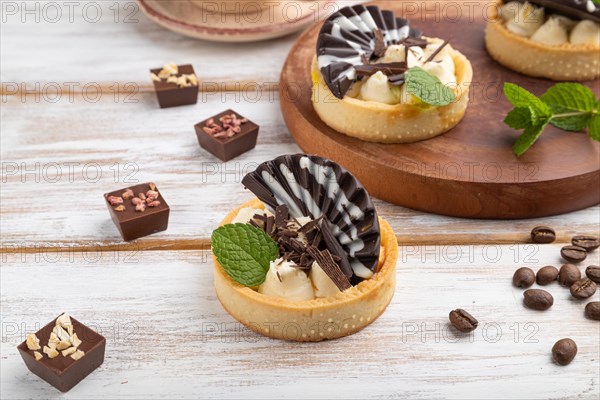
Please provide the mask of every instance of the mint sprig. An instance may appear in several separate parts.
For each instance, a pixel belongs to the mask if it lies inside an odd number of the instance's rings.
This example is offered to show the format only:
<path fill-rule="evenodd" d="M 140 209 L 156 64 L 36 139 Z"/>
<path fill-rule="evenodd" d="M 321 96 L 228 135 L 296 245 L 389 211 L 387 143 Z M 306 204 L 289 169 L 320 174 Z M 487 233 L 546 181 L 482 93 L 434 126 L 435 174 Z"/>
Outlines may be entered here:
<path fill-rule="evenodd" d="M 504 83 L 504 95 L 514 107 L 507 115 L 504 120 L 505 124 L 514 129 L 519 130 L 524 129 L 523 133 L 513 145 L 513 152 L 518 156 L 524 154 L 537 140 L 548 124 L 563 130 L 573 132 L 581 132 L 587 128 L 588 134 L 593 140 L 600 141 L 600 103 L 589 88 L 577 83 L 559 83 L 550 88 L 539 98 L 533 94 L 513 83 Z"/>
<path fill-rule="evenodd" d="M 450 104 L 455 100 L 456 96 L 452 89 L 445 85 L 435 76 L 420 67 L 411 67 L 405 74 L 405 83 L 408 93 L 415 96 L 425 103 L 435 106 L 445 106 Z"/>
<path fill-rule="evenodd" d="M 263 283 L 270 266 L 270 262 L 279 257 L 279 249 L 277 243 L 262 230 L 248 224 L 227 224 L 213 231 L 211 241 L 213 253 L 226 272 L 237 282 L 248 287 L 254 287 Z"/>

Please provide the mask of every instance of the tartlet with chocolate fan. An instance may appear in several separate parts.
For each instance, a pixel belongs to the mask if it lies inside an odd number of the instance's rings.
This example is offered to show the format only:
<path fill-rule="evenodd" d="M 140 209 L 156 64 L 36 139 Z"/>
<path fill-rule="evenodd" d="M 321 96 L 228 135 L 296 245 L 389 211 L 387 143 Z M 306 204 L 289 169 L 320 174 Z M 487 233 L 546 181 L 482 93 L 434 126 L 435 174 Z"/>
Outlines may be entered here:
<path fill-rule="evenodd" d="M 367 141 L 385 143 L 408 143 L 432 138 L 451 129 L 461 121 L 467 108 L 469 96 L 469 86 L 473 76 L 472 68 L 468 59 L 445 40 L 423 36 L 423 32 L 410 26 L 409 20 L 398 17 L 391 11 L 372 6 L 357 5 L 343 8 L 331 16 L 324 24 L 318 36 L 316 55 L 313 60 L 311 69 L 313 85 L 312 102 L 316 112 L 323 122 L 341 133 Z"/>
<path fill-rule="evenodd" d="M 253 331 L 273 338 L 296 341 L 317 341 L 342 337 L 359 331 L 377 319 L 391 301 L 395 288 L 395 278 L 398 247 L 394 233 L 388 223 L 379 218 L 367 192 L 349 172 L 333 162 L 316 156 L 297 154 L 282 156 L 263 164 L 243 179 L 243 184 L 258 197 L 234 210 L 224 219 L 212 238 L 216 293 L 223 307 L 236 319 Z"/>

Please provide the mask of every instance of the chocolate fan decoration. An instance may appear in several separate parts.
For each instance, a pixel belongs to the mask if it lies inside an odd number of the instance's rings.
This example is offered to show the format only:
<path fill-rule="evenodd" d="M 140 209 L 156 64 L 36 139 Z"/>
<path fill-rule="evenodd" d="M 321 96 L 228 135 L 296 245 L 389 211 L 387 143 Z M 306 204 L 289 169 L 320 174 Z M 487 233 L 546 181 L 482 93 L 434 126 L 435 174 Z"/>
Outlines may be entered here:
<path fill-rule="evenodd" d="M 371 277 L 377 268 L 380 249 L 380 229 L 377 214 L 367 191 L 353 175 L 336 163 L 316 156 L 298 154 L 285 155 L 259 165 L 257 169 L 244 177 L 242 183 L 258 197 L 272 213 L 281 205 L 286 205 L 292 218 L 308 216 L 314 219 L 323 217 L 334 237 L 325 234 L 323 238 L 327 243 L 327 248 L 334 254 L 345 258 L 341 265 L 349 263 L 355 276 L 365 279 Z M 340 254 L 340 244 L 344 254 Z"/>
<path fill-rule="evenodd" d="M 388 10 L 382 10 L 376 6 L 369 6 L 358 5 L 351 7 L 346 7 L 333 14 L 324 24 L 320 32 L 317 44 L 317 57 L 318 66 L 328 87 L 337 98 L 342 99 L 358 77 L 354 66 L 363 65 L 365 60 L 370 61 L 382 57 L 388 46 L 402 43 L 406 41 L 407 45 L 426 46 L 427 42 L 421 39 L 422 31 L 409 27 L 409 21 L 403 18 L 397 18 L 393 12 Z"/>

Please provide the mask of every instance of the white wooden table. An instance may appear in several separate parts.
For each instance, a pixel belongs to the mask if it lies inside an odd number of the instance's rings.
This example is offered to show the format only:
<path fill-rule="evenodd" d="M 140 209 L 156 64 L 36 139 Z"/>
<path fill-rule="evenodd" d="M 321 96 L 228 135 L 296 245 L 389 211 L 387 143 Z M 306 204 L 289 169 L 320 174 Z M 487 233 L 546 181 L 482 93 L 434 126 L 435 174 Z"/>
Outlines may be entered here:
<path fill-rule="evenodd" d="M 567 290 L 556 284 L 546 287 L 555 297 L 555 305 L 546 313 L 524 309 L 521 291 L 511 286 L 512 273 L 520 266 L 560 265 L 559 249 L 575 234 L 599 234 L 600 207 L 537 220 L 505 221 L 464 220 L 427 214 L 376 201 L 378 211 L 394 226 L 400 245 L 397 292 L 388 310 L 372 326 L 350 337 L 311 345 L 269 340 L 240 327 L 220 306 L 213 290 L 209 240 L 211 231 L 228 211 L 252 197 L 239 183 L 243 175 L 262 161 L 299 150 L 290 137 L 280 115 L 276 87 L 282 62 L 296 37 L 245 45 L 207 43 L 184 38 L 150 23 L 131 2 L 58 4 L 63 14 L 57 22 L 47 3 L 27 2 L 29 9 L 39 8 L 38 15 L 23 13 L 21 2 L 2 2 L 1 49 L 2 100 L 1 105 L 1 319 L 2 329 L 0 391 L 2 398 L 347 398 L 598 398 L 600 394 L 600 323 L 583 318 L 584 302 L 572 300 Z M 108 337 L 105 364 L 64 396 L 27 371 L 16 349 L 27 333 L 48 322 L 65 309 Z M 172 208 L 168 231 L 130 243 L 123 243 L 106 210 L 101 194 L 138 181 L 155 181 Z M 230 107 L 262 126 L 256 149 L 224 165 L 198 147 L 192 124 Z M 168 62 L 193 63 L 205 89 L 196 106 L 159 110 L 148 77 L 148 69 Z M 457 336 L 447 327 L 447 312 L 461 306 L 479 318 L 480 326 L 472 335 Z M 565 368 L 551 362 L 550 350 L 556 339 L 572 337 L 580 347 L 576 360 Z M 553 226 L 559 234 L 556 244 L 539 246 L 526 243 L 530 229 L 539 223 Z M 96 23 L 82 10 L 98 6 L 103 14 Z M 581 265 L 599 264 L 597 252 Z"/>

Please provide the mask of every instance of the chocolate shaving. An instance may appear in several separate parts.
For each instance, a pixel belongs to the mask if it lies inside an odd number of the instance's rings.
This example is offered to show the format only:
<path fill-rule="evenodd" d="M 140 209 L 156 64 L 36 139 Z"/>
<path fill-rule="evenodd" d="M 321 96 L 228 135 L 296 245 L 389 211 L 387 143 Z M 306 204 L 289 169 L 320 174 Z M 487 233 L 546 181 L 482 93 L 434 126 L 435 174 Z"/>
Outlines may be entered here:
<path fill-rule="evenodd" d="M 304 268 L 308 269 L 312 266 L 313 260 L 305 253 L 301 255 L 299 259 L 299 265 Z"/>
<path fill-rule="evenodd" d="M 289 229 L 285 229 L 281 231 L 281 235 L 288 237 L 290 237 L 295 238 L 299 236 L 298 231 L 294 231 Z"/>
<path fill-rule="evenodd" d="M 424 48 L 428 45 L 428 41 L 426 39 L 413 37 L 409 36 L 400 41 L 399 44 L 401 44 L 407 47 L 420 47 Z"/>
<path fill-rule="evenodd" d="M 249 223 L 263 230 L 277 241 L 281 258 L 285 261 L 294 263 L 295 267 L 308 273 L 315 260 L 332 280 L 340 290 L 345 290 L 351 287 L 351 279 L 353 272 L 343 249 L 333 234 L 328 222 L 322 217 L 310 221 L 303 225 L 295 218 L 289 220 L 289 209 L 285 206 L 278 206 L 275 210 L 275 216 L 256 214 Z M 301 233 L 306 236 L 309 245 L 307 246 L 298 239 Z M 318 249 L 323 246 L 323 250 Z M 281 277 L 277 274 L 280 281 Z"/>
<path fill-rule="evenodd" d="M 323 237 L 321 232 L 319 230 L 315 236 L 312 241 L 311 244 L 312 246 L 319 247 L 321 243 Z"/>
<path fill-rule="evenodd" d="M 369 64 L 369 60 L 365 53 L 362 53 L 361 55 L 361 59 L 362 63 L 366 65 Z"/>
<path fill-rule="evenodd" d="M 308 222 L 300 228 L 299 227 L 298 232 L 300 232 L 306 234 L 316 229 L 318 229 L 322 217 L 319 217 L 318 219 L 312 220 Z"/>
<path fill-rule="evenodd" d="M 395 62 L 391 63 L 385 63 L 354 66 L 358 76 L 371 76 L 377 73 L 377 72 L 381 72 L 387 76 L 402 74 L 408 70 L 406 62 Z"/>
<path fill-rule="evenodd" d="M 273 235 L 274 231 L 273 229 L 275 224 L 275 218 L 271 216 L 268 216 L 266 220 L 265 232 L 271 236 Z"/>
<path fill-rule="evenodd" d="M 405 74 L 403 73 L 395 75 L 393 75 L 389 76 L 388 79 L 389 83 L 395 86 L 399 86 L 405 83 Z"/>
<path fill-rule="evenodd" d="M 375 42 L 375 46 L 373 54 L 378 58 L 383 57 L 385 54 L 387 47 L 386 47 L 383 34 L 380 29 L 376 29 L 374 32 Z"/>
<path fill-rule="evenodd" d="M 424 63 L 426 63 L 430 62 L 435 59 L 435 58 L 449 42 L 449 40 L 445 40 L 432 54 L 428 57 Z"/>
<path fill-rule="evenodd" d="M 352 287 L 350 281 L 333 259 L 331 253 L 327 250 L 319 251 L 314 245 L 307 248 L 308 254 L 316 261 L 323 270 L 333 281 L 340 291 L 344 291 Z"/>
<path fill-rule="evenodd" d="M 253 217 L 253 219 L 256 219 L 264 223 L 266 222 L 267 218 L 268 217 L 264 214 L 255 214 Z"/>
<path fill-rule="evenodd" d="M 284 227 L 289 216 L 289 211 L 287 206 L 285 205 L 280 205 L 276 208 L 275 217 L 275 227 L 280 228 Z"/>
<path fill-rule="evenodd" d="M 321 231 L 325 245 L 331 254 L 340 258 L 340 263 L 339 267 L 347 278 L 350 279 L 354 274 L 347 257 L 346 253 L 340 244 L 337 240 L 331 229 L 327 220 L 323 219 L 320 225 Z"/>
<path fill-rule="evenodd" d="M 277 275 L 279 281 L 282 282 L 282 279 L 279 273 L 279 271 L 276 271 L 276 275 Z"/>

